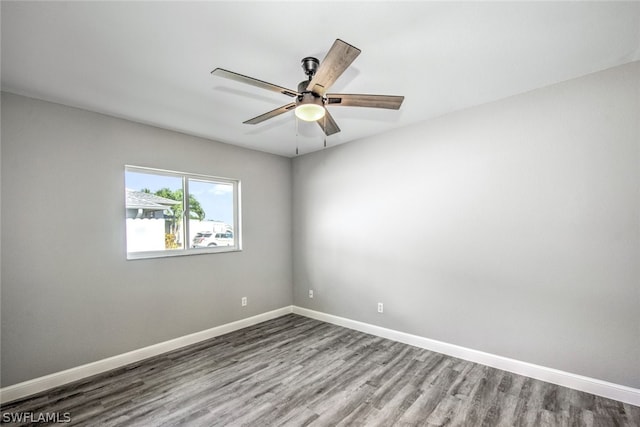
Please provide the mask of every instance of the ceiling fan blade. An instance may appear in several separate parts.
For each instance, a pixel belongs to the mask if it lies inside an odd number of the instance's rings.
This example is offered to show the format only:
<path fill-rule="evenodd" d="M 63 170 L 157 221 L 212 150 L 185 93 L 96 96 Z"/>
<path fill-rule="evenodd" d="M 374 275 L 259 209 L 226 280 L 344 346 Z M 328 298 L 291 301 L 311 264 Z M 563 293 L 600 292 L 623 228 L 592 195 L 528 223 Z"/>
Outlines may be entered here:
<path fill-rule="evenodd" d="M 263 114 L 253 118 L 242 123 L 245 124 L 257 124 L 269 119 L 277 116 L 293 109 L 296 107 L 296 103 L 290 103 Z"/>
<path fill-rule="evenodd" d="M 375 95 L 359 94 L 327 94 L 327 105 L 338 106 L 368 107 L 375 108 L 393 109 L 398 110 L 404 100 L 404 96 Z"/>
<path fill-rule="evenodd" d="M 255 86 L 264 89 L 280 93 L 292 97 L 298 96 L 300 94 L 296 91 L 279 86 L 260 80 L 247 76 L 227 70 L 220 68 L 216 68 L 210 74 L 233 80 L 239 82 Z"/>
<path fill-rule="evenodd" d="M 317 122 L 327 136 L 340 132 L 340 129 L 335 121 L 326 108 L 325 109 L 325 116 L 317 121 Z"/>
<path fill-rule="evenodd" d="M 342 74 L 356 58 L 360 54 L 361 50 L 337 38 L 336 40 L 323 60 L 315 74 L 306 89 L 319 94 L 324 95 L 327 90 Z"/>

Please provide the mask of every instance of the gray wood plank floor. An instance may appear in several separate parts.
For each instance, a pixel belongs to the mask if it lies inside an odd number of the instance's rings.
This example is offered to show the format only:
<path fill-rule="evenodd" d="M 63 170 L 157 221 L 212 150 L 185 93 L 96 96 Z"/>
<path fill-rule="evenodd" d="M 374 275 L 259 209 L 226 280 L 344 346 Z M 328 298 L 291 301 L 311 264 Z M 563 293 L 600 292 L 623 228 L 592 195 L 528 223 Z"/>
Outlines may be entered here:
<path fill-rule="evenodd" d="M 20 413 L 70 415 L 70 425 L 133 426 L 415 426 L 640 426 L 640 408 L 627 404 L 558 386 L 303 317 L 291 314 L 23 399 L 3 405 L 2 416 Z"/>

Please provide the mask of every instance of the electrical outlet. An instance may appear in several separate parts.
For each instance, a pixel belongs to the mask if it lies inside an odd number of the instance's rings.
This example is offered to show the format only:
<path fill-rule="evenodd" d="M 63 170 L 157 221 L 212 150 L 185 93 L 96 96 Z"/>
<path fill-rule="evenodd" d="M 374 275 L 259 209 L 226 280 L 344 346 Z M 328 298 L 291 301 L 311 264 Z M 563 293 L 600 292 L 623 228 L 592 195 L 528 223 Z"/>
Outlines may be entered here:
<path fill-rule="evenodd" d="M 241 306 L 247 306 L 247 297 L 242 297 L 241 300 Z"/>
<path fill-rule="evenodd" d="M 377 306 L 377 309 L 378 313 L 383 313 L 383 303 L 379 302 Z"/>
<path fill-rule="evenodd" d="M 313 290 L 309 290 L 309 298 L 313 298 L 314 296 L 314 292 Z"/>

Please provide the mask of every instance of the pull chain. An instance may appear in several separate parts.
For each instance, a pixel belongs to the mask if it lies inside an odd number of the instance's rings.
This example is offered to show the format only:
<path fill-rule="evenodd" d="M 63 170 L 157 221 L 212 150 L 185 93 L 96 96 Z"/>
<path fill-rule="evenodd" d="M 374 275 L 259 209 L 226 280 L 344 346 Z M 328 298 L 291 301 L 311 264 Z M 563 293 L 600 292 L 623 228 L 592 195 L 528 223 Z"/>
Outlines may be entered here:
<path fill-rule="evenodd" d="M 326 148 L 327 144 L 326 142 L 327 138 L 327 134 L 326 119 L 327 113 L 325 107 L 325 115 L 323 116 L 324 124 L 324 148 Z"/>
<path fill-rule="evenodd" d="M 296 139 L 296 152 L 295 150 L 296 156 L 299 154 L 298 144 L 299 146 L 298 128 L 298 118 L 294 116 L 295 123 Z"/>

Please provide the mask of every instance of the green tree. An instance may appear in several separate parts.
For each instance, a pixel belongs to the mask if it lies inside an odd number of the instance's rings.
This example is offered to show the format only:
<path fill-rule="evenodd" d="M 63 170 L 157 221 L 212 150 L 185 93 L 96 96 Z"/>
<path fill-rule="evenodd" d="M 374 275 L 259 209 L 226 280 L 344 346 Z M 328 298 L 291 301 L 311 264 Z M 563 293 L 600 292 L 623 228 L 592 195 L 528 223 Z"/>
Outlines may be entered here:
<path fill-rule="evenodd" d="M 204 210 L 199 202 L 194 196 L 190 194 L 189 197 L 189 211 L 191 219 L 197 219 L 201 221 L 205 219 L 206 214 Z"/>
<path fill-rule="evenodd" d="M 158 196 L 173 200 L 179 201 L 180 202 L 169 208 L 176 223 L 182 218 L 183 212 L 183 202 L 184 194 L 182 189 L 174 190 L 167 188 L 163 188 L 154 193 Z M 197 219 L 201 221 L 205 219 L 206 214 L 198 200 L 191 194 L 189 196 L 189 211 L 190 219 Z M 140 190 L 145 191 L 146 189 Z"/>
<path fill-rule="evenodd" d="M 156 196 L 164 197 L 165 199 L 176 200 L 178 203 L 168 208 L 171 213 L 171 233 L 175 234 L 178 230 L 179 225 L 182 220 L 182 215 L 184 211 L 182 201 L 184 198 L 184 192 L 181 188 L 177 190 L 172 190 L 168 188 L 162 188 L 155 192 Z M 189 194 L 189 219 L 196 219 L 201 221 L 205 218 L 206 214 L 199 201 L 191 194 Z M 145 188 L 139 191 L 146 192 L 151 192 Z"/>

